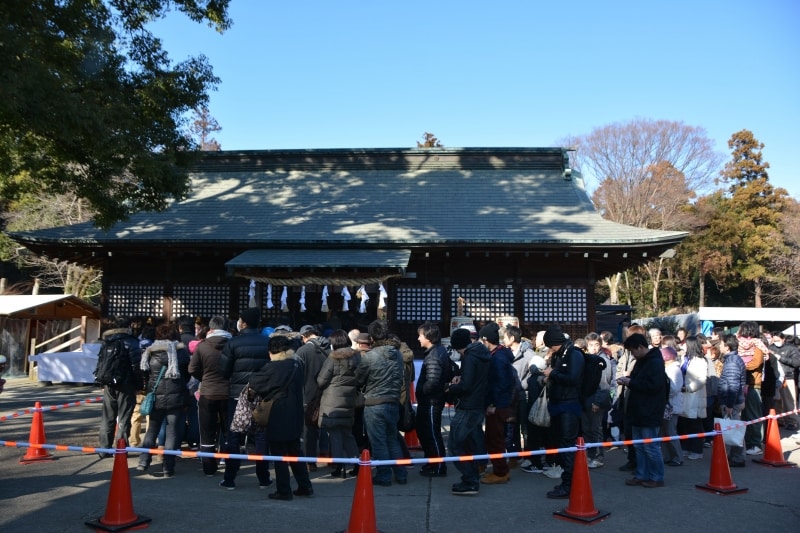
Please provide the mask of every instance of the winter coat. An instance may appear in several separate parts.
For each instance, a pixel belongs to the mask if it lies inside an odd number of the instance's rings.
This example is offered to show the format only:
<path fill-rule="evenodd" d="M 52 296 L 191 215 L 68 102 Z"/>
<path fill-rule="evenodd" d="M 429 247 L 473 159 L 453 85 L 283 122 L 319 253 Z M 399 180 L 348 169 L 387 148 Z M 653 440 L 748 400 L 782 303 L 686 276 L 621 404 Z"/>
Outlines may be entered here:
<path fill-rule="evenodd" d="M 615 369 L 612 360 L 606 349 L 602 349 L 596 354 L 604 359 L 606 365 L 602 372 L 600 381 L 596 392 L 584 400 L 583 408 L 589 414 L 592 410 L 593 405 L 597 406 L 601 409 L 606 409 L 610 408 L 612 403 L 611 390 L 615 385 Z"/>
<path fill-rule="evenodd" d="M 303 397 L 304 375 L 302 362 L 295 357 L 268 362 L 250 376 L 250 385 L 261 398 L 265 400 L 274 399 L 266 430 L 267 438 L 271 441 L 291 441 L 300 439 L 304 428 L 304 408 Z"/>
<path fill-rule="evenodd" d="M 743 405 L 745 401 L 744 389 L 747 382 L 747 372 L 744 363 L 737 352 L 730 352 L 724 356 L 722 372 L 720 378 L 717 397 L 720 405 L 732 408 Z"/>
<path fill-rule="evenodd" d="M 296 357 L 304 364 L 304 403 L 307 405 L 313 401 L 318 392 L 317 377 L 330 352 L 330 345 L 328 339 L 321 337 L 312 337 L 296 350 Z"/>
<path fill-rule="evenodd" d="M 189 371 L 192 376 L 201 381 L 200 395 L 208 399 L 217 400 L 223 400 L 229 398 L 230 382 L 221 373 L 220 361 L 223 349 L 230 339 L 230 335 L 216 335 L 212 335 L 198 343 L 189 363 Z"/>
<path fill-rule="evenodd" d="M 630 380 L 627 386 L 630 395 L 625 414 L 625 422 L 631 426 L 648 427 L 660 427 L 662 421 L 667 399 L 667 383 L 664 362 L 659 349 L 653 348 L 643 358 L 638 360 L 630 376 Z"/>
<path fill-rule="evenodd" d="M 350 348 L 341 348 L 332 352 L 323 364 L 317 378 L 317 385 L 322 392 L 320 406 L 319 426 L 324 428 L 341 427 L 352 427 L 354 423 L 354 416 L 357 391 L 357 383 L 355 373 L 360 357 L 358 352 Z"/>
<path fill-rule="evenodd" d="M 445 347 L 440 344 L 436 344 L 426 351 L 422 365 L 419 379 L 417 383 L 416 397 L 419 402 L 436 402 L 443 403 L 445 394 L 444 389 L 449 356 Z"/>
<path fill-rule="evenodd" d="M 486 399 L 488 392 L 488 379 L 491 354 L 488 349 L 482 343 L 476 342 L 468 346 L 461 357 L 461 371 L 459 383 L 449 385 L 449 393 L 457 398 L 455 402 L 456 409 L 471 410 L 478 409 L 482 411 L 486 408 Z"/>
<path fill-rule="evenodd" d="M 491 361 L 489 367 L 489 379 L 486 403 L 487 406 L 494 406 L 498 408 L 504 408 L 511 407 L 513 402 L 519 379 L 515 370 L 512 364 L 514 357 L 512 351 L 503 346 L 497 346 L 491 353 Z"/>
<path fill-rule="evenodd" d="M 403 358 L 398 346 L 390 341 L 379 341 L 374 348 L 364 353 L 356 370 L 357 384 L 364 392 L 365 405 L 367 406 L 393 402 L 400 403 L 404 380 L 404 369 Z"/>
<path fill-rule="evenodd" d="M 270 359 L 268 348 L 269 339 L 261 335 L 259 330 L 252 328 L 248 328 L 241 331 L 239 335 L 230 339 L 223 348 L 220 363 L 222 377 L 230 380 L 229 398 L 238 398 L 243 388 L 248 384 L 251 374 L 264 366 Z"/>
<path fill-rule="evenodd" d="M 146 392 L 152 392 L 155 388 L 155 409 L 169 412 L 183 409 L 189 405 L 189 392 L 186 386 L 189 379 L 188 365 L 190 357 L 188 351 L 182 343 L 176 343 L 178 369 L 180 374 L 178 378 L 167 378 L 164 374 L 159 381 L 158 377 L 163 366 L 165 374 L 168 368 L 168 354 L 166 350 L 160 343 L 173 341 L 157 341 L 147 349 L 144 356 L 148 358 L 149 370 L 146 374 Z M 158 388 L 154 387 L 158 380 Z"/>
<path fill-rule="evenodd" d="M 121 392 L 131 394 L 144 389 L 144 376 L 140 368 L 142 354 L 142 350 L 138 339 L 131 333 L 130 329 L 124 328 L 117 328 L 105 331 L 102 336 L 102 342 L 112 342 L 118 340 L 122 340 L 128 350 L 132 371 L 131 377 L 128 383 L 118 389 Z"/>
<path fill-rule="evenodd" d="M 684 375 L 682 398 L 682 409 L 678 414 L 684 418 L 695 419 L 702 419 L 707 416 L 706 383 L 708 372 L 708 364 L 705 357 L 691 357 L 688 366 Z"/>
<path fill-rule="evenodd" d="M 668 362 L 665 362 L 665 372 L 670 381 L 669 386 L 670 386 L 669 401 L 674 413 L 680 413 L 683 409 L 682 401 L 683 397 L 681 390 L 683 382 L 683 376 L 680 368 L 680 364 L 676 361 L 672 361 Z"/>
<path fill-rule="evenodd" d="M 551 365 L 552 371 L 547 379 L 548 393 L 548 403 L 559 404 L 557 403 L 579 402 L 584 366 L 584 355 L 579 349 L 575 348 L 571 341 L 567 340 L 562 346 L 561 350 L 552 356 Z"/>
<path fill-rule="evenodd" d="M 779 347 L 773 344 L 769 346 L 771 353 L 776 354 L 776 357 L 782 367 L 786 379 L 794 379 L 795 370 L 800 367 L 800 351 L 796 345 L 792 343 L 785 343 Z"/>
<path fill-rule="evenodd" d="M 527 387 L 527 381 L 530 374 L 530 362 L 535 353 L 528 341 L 522 341 L 518 347 L 517 352 L 513 354 L 514 358 L 512 364 L 517 373 L 524 391 Z"/>

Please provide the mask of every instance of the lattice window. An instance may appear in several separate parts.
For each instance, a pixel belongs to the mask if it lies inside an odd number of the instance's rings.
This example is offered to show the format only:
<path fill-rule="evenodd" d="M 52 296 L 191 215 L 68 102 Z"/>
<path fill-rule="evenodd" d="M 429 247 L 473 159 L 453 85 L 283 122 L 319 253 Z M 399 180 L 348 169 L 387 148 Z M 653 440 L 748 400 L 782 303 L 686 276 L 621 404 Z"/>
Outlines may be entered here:
<path fill-rule="evenodd" d="M 163 315 L 163 305 L 164 285 L 135 285 L 111 284 L 108 288 L 109 297 L 108 310 L 109 316 L 127 316 L 131 317 L 138 316 L 150 316 L 159 317 Z"/>
<path fill-rule="evenodd" d="M 400 286 L 394 299 L 396 303 L 396 320 L 401 321 L 440 321 L 442 316 L 442 292 L 441 288 L 431 287 L 416 287 Z"/>
<path fill-rule="evenodd" d="M 229 306 L 229 290 L 227 286 L 221 285 L 175 285 L 173 289 L 173 318 L 184 316 L 200 316 L 206 319 L 216 315 L 227 317 Z"/>
<path fill-rule="evenodd" d="M 514 289 L 510 284 L 505 287 L 487 287 L 482 285 L 477 287 L 462 287 L 453 285 L 451 295 L 451 316 L 458 316 L 459 308 L 459 298 L 463 299 L 463 315 L 479 320 L 494 320 L 498 317 L 514 315 Z"/>
<path fill-rule="evenodd" d="M 529 322 L 544 323 L 587 322 L 587 294 L 585 288 L 528 288 L 523 291 L 524 321 Z"/>

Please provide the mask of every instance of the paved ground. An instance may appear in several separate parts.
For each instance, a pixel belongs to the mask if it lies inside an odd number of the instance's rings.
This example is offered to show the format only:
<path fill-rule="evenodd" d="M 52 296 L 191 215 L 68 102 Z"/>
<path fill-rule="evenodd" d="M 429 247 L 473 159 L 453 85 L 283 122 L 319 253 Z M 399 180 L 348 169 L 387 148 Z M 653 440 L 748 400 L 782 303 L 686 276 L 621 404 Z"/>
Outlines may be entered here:
<path fill-rule="evenodd" d="M 620 449 L 606 453 L 606 467 L 590 471 L 593 501 L 597 509 L 612 513 L 605 521 L 593 525 L 594 531 L 629 531 L 662 528 L 685 532 L 734 531 L 795 531 L 800 520 L 800 469 L 768 467 L 749 462 L 745 469 L 732 469 L 733 482 L 750 490 L 738 495 L 722 496 L 697 490 L 695 484 L 710 481 L 711 452 L 707 450 L 705 459 L 667 470 L 666 487 L 655 489 L 624 486 L 627 475 L 617 470 L 626 457 Z M 312 474 L 315 496 L 286 502 L 267 500 L 265 491 L 259 490 L 252 464 L 241 470 L 235 491 L 224 491 L 216 486 L 221 477 L 204 478 L 196 459 L 179 459 L 175 477 L 166 480 L 135 471 L 136 459 L 131 453 L 128 459 L 131 492 L 135 513 L 151 517 L 150 531 L 201 531 L 205 532 L 298 531 L 332 532 L 345 530 L 349 524 L 356 480 L 326 479 L 327 467 Z M 454 468 L 444 480 L 419 477 L 416 467 L 410 473 L 408 486 L 374 487 L 374 504 L 378 528 L 384 532 L 512 532 L 546 528 L 550 531 L 575 531 L 584 526 L 554 518 L 553 512 L 567 508 L 568 500 L 548 500 L 545 495 L 557 482 L 546 477 L 514 469 L 508 485 L 482 487 L 479 497 L 454 497 L 448 489 L 457 479 Z M 0 531 L 77 532 L 90 530 L 85 522 L 105 515 L 114 460 L 100 460 L 95 454 L 67 451 L 54 452 L 58 460 L 25 465 L 18 463 L 26 450 L 0 446 Z M 32 407 L 37 399 L 45 407 L 98 397 L 98 388 L 57 384 L 47 388 L 23 378 L 9 380 L 0 399 L 0 417 Z M 47 444 L 95 446 L 100 404 L 83 404 L 43 413 Z M 29 441 L 31 414 L 0 422 L 0 441 Z M 800 445 L 785 437 L 781 442 L 786 459 L 800 464 Z"/>

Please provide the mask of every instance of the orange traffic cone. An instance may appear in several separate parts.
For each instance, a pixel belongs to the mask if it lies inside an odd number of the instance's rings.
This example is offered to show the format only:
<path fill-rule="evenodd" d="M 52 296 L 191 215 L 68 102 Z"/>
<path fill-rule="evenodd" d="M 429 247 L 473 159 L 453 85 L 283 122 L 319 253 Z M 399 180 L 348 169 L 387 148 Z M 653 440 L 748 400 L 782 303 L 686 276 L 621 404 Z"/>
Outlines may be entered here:
<path fill-rule="evenodd" d="M 372 479 L 369 450 L 363 450 L 360 458 L 358 475 L 351 510 L 350 520 L 347 528 L 343 533 L 378 533 L 377 527 Z"/>
<path fill-rule="evenodd" d="M 739 487 L 733 483 L 727 458 L 727 454 L 720 424 L 716 423 L 714 427 L 717 432 L 713 439 L 712 456 L 710 476 L 709 482 L 705 484 L 696 484 L 698 489 L 723 495 L 727 495 L 745 492 L 749 489 Z"/>
<path fill-rule="evenodd" d="M 35 402 L 35 408 L 30 431 L 29 442 L 32 444 L 44 444 L 46 439 L 40 402 Z M 20 463 L 27 464 L 34 462 L 56 460 L 52 454 L 48 453 L 46 449 L 40 448 L 29 447 L 24 457 L 20 458 Z"/>
<path fill-rule="evenodd" d="M 777 467 L 795 466 L 794 463 L 785 461 L 781 445 L 779 430 L 777 422 L 775 409 L 770 409 L 763 458 L 759 459 L 754 459 L 754 462 Z"/>
<path fill-rule="evenodd" d="M 142 529 L 147 528 L 151 518 L 135 514 L 133 508 L 127 457 L 124 439 L 118 439 L 117 448 L 115 455 L 110 489 L 104 516 L 95 520 L 87 521 L 86 524 L 96 529 L 104 531 L 118 531 L 130 529 Z"/>
<path fill-rule="evenodd" d="M 611 513 L 599 511 L 594 505 L 584 442 L 583 437 L 579 437 L 577 443 L 578 450 L 575 455 L 569 504 L 565 510 L 553 512 L 557 518 L 576 521 L 582 523 L 590 523 L 605 520 Z"/>

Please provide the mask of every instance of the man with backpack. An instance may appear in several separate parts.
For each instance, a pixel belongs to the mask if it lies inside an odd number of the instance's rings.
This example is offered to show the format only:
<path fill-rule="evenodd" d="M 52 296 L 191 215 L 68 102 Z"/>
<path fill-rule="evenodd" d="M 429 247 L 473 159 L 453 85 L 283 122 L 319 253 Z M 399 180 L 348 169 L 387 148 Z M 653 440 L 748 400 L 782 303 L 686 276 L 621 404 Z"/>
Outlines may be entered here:
<path fill-rule="evenodd" d="M 437 457 L 444 457 L 446 453 L 441 431 L 442 414 L 445 403 L 445 385 L 450 383 L 452 379 L 447 350 L 441 345 L 441 335 L 438 325 L 427 322 L 418 328 L 418 341 L 425 353 L 417 386 L 416 395 L 418 403 L 416 415 L 416 428 L 418 437 L 426 458 Z M 429 462 L 420 469 L 420 474 L 429 477 L 445 477 L 447 472 L 447 463 L 434 464 Z"/>
<path fill-rule="evenodd" d="M 99 438 L 100 448 L 116 448 L 118 439 L 124 439 L 127 447 L 132 415 L 135 407 L 137 391 L 143 388 L 142 375 L 140 370 L 141 352 L 138 339 L 132 334 L 130 327 L 131 320 L 122 316 L 112 321 L 113 326 L 102 334 L 102 346 L 100 350 L 95 375 L 96 384 L 103 386 L 103 398 Z M 100 459 L 112 457 L 113 453 L 99 452 Z"/>
<path fill-rule="evenodd" d="M 550 366 L 544 369 L 545 383 L 548 388 L 548 408 L 551 418 L 551 427 L 557 437 L 559 448 L 566 448 L 575 446 L 579 431 L 582 408 L 580 400 L 584 368 L 584 356 L 564 334 L 559 325 L 552 325 L 545 331 L 544 342 L 548 349 Z M 559 454 L 562 471 L 560 484 L 546 494 L 548 498 L 559 499 L 569 498 L 571 487 L 575 452 Z"/>

